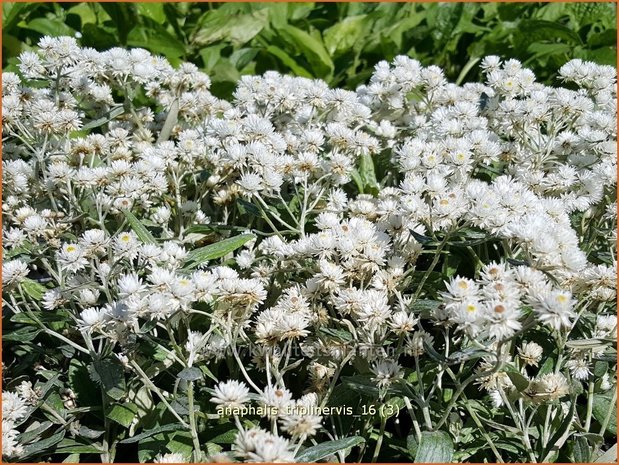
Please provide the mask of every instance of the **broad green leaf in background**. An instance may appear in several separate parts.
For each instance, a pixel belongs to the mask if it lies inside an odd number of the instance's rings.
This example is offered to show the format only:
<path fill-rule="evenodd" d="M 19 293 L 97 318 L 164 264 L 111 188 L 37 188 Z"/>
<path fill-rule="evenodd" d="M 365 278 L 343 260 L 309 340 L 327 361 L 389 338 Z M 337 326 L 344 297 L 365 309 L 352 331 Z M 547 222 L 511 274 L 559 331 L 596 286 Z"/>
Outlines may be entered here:
<path fill-rule="evenodd" d="M 147 49 L 156 54 L 164 55 L 174 64 L 181 57 L 185 56 L 185 48 L 184 44 L 168 32 L 163 27 L 149 28 L 140 26 L 132 29 L 128 36 L 127 41 L 128 45 Z"/>
<path fill-rule="evenodd" d="M 118 29 L 118 36 L 121 44 L 127 44 L 127 39 L 131 31 L 138 23 L 138 18 L 135 4 L 129 3 L 112 3 L 102 2 L 100 5 L 110 17 L 113 24 Z"/>
<path fill-rule="evenodd" d="M 19 23 L 20 27 L 38 32 L 43 35 L 56 36 L 72 36 L 75 34 L 75 30 L 59 20 L 54 21 L 44 18 L 36 18 L 26 23 Z"/>
<path fill-rule="evenodd" d="M 312 78 L 313 77 L 312 73 L 308 71 L 296 62 L 294 58 L 292 57 L 286 52 L 280 48 L 274 45 L 269 45 L 266 49 L 266 51 L 276 57 L 296 75 L 302 77 Z"/>
<path fill-rule="evenodd" d="M 327 78 L 333 73 L 334 67 L 333 61 L 324 46 L 322 42 L 305 31 L 296 27 L 290 25 L 277 29 L 278 33 L 285 39 L 287 43 L 297 48 L 302 53 L 309 63 L 316 77 Z"/>
<path fill-rule="evenodd" d="M 260 32 L 268 23 L 268 13 L 264 10 L 259 10 L 250 14 L 230 15 L 223 10 L 211 10 L 205 13 L 201 21 L 200 28 L 194 36 L 192 41 L 195 45 L 202 46 L 223 40 L 229 41 L 234 45 L 242 45 L 248 42 Z"/>
<path fill-rule="evenodd" d="M 326 49 L 330 55 L 335 56 L 343 51 L 354 48 L 359 44 L 365 31 L 365 26 L 369 23 L 368 15 L 360 15 L 348 17 L 326 30 L 323 35 Z"/>

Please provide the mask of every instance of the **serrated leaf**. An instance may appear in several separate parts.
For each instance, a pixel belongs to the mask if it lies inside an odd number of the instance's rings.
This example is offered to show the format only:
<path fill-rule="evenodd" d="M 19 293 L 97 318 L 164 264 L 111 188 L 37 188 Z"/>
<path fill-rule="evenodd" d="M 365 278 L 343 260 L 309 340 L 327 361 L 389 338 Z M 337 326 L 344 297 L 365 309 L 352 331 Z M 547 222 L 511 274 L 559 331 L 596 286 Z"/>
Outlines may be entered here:
<path fill-rule="evenodd" d="M 421 438 L 415 458 L 415 463 L 451 463 L 453 459 L 454 446 L 451 437 L 448 433 L 441 431 L 428 432 L 424 431 L 422 434 Z"/>
<path fill-rule="evenodd" d="M 123 210 L 123 212 L 132 229 L 136 234 L 141 241 L 146 244 L 156 244 L 156 240 L 152 235 L 147 229 L 134 214 L 127 210 Z"/>
<path fill-rule="evenodd" d="M 210 260 L 220 258 L 237 249 L 249 241 L 256 237 L 252 234 L 241 234 L 218 242 L 207 246 L 196 249 L 187 254 L 185 269 L 191 269 Z"/>
<path fill-rule="evenodd" d="M 295 461 L 302 463 L 312 463 L 337 453 L 346 449 L 348 449 L 365 442 L 364 438 L 356 436 L 346 438 L 333 441 L 329 441 L 306 449 L 302 451 L 296 456 Z"/>

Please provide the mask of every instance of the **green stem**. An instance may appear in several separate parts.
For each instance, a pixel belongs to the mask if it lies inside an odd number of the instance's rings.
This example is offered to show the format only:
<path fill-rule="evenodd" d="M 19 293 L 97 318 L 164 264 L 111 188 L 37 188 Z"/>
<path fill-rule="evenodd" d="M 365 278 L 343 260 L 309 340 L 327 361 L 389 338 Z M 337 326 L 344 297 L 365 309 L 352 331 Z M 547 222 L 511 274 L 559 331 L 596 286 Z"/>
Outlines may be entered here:
<path fill-rule="evenodd" d="M 601 426 L 600 435 L 603 436 L 609 424 L 612 417 L 616 412 L 615 406 L 617 398 L 617 385 L 615 384 L 613 391 L 612 399 L 611 404 L 607 413 Z"/>
<path fill-rule="evenodd" d="M 156 386 L 153 383 L 147 375 L 135 361 L 131 360 L 130 364 L 136 371 L 140 376 L 145 385 L 152 391 L 156 393 L 164 404 L 168 409 L 179 421 L 186 429 L 190 427 L 169 403 L 165 397 L 162 391 Z"/>
<path fill-rule="evenodd" d="M 194 449 L 194 462 L 198 463 L 202 461 L 202 453 L 199 439 L 197 430 L 195 414 L 194 395 L 194 391 L 193 382 L 189 381 L 188 389 L 187 393 L 188 397 L 188 404 L 189 416 L 190 428 Z"/>
<path fill-rule="evenodd" d="M 375 464 L 377 460 L 379 455 L 383 440 L 385 429 L 387 417 L 382 415 L 381 416 L 381 421 L 379 435 L 376 444 L 371 462 Z"/>

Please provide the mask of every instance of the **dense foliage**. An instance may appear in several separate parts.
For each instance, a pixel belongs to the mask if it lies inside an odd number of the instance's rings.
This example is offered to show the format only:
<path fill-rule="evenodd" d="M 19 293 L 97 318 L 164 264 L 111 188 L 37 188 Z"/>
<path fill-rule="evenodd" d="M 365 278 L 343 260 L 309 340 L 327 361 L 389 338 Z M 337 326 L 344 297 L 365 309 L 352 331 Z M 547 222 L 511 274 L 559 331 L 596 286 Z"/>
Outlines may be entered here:
<path fill-rule="evenodd" d="M 44 35 L 55 36 L 81 34 L 80 44 L 102 50 L 119 45 L 145 48 L 153 53 L 163 55 L 173 64 L 189 60 L 211 76 L 213 94 L 228 97 L 241 74 L 262 74 L 266 69 L 322 79 L 331 85 L 352 89 L 369 78 L 375 64 L 404 53 L 426 65 L 440 65 L 450 80 L 457 82 L 477 81 L 480 77 L 478 62 L 483 56 L 497 54 L 519 59 L 543 82 L 551 83 L 561 65 L 573 58 L 595 61 L 600 64 L 616 65 L 616 5 L 612 3 L 347 3 L 169 3 L 4 3 L 3 8 L 3 57 L 5 66 L 13 64 L 21 51 L 29 50 Z"/>

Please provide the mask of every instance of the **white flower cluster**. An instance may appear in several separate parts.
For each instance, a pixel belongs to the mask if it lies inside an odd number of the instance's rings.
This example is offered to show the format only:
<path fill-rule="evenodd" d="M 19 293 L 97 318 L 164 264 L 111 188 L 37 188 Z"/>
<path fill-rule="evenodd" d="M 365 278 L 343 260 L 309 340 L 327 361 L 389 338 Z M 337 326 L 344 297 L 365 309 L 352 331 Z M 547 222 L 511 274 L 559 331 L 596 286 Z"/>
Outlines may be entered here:
<path fill-rule="evenodd" d="M 25 418 L 28 413 L 28 405 L 27 401 L 20 392 L 15 392 L 3 391 L 2 396 L 2 455 L 7 458 L 18 457 L 23 453 L 23 446 L 19 443 L 18 436 L 20 432 L 17 429 L 17 425 Z"/>
<path fill-rule="evenodd" d="M 2 73 L 3 168 L 3 282 L 6 306 L 12 311 L 68 312 L 73 326 L 60 336 L 83 353 L 113 353 L 129 367 L 141 358 L 138 342 L 146 333 L 167 345 L 165 367 L 188 369 L 225 358 L 246 380 L 217 383 L 211 401 L 223 410 L 261 406 L 269 431 L 236 423 L 239 432 L 231 454 L 250 462 L 292 462 L 308 438 L 318 435 L 323 415 L 297 411 L 326 405 L 342 371 L 360 369 L 377 387 L 382 402 L 392 387 L 410 382 L 407 360 L 425 357 L 436 367 L 438 351 L 475 348 L 484 351 L 480 377 L 495 406 L 504 405 L 502 389 L 513 389 L 511 378 L 494 362 L 515 364 L 531 383 L 523 393 L 536 402 L 557 399 L 570 390 L 565 376 L 589 381 L 593 356 L 606 350 L 565 346 L 570 337 L 616 338 L 616 318 L 609 314 L 616 295 L 616 70 L 574 59 L 559 70 L 569 88 L 544 86 L 516 60 L 483 59 L 485 82 L 457 85 L 447 82 L 441 70 L 402 56 L 378 64 L 368 84 L 354 90 L 330 89 L 324 82 L 275 74 L 242 77 L 230 103 L 210 94 L 210 79 L 190 63 L 176 67 L 142 49 L 97 51 L 80 47 L 73 38 L 44 38 L 36 49 L 19 57 L 19 73 Z M 3 394 L 3 456 L 21 454 L 14 425 L 24 414 L 24 402 L 17 394 Z M 569 356 L 552 374 L 529 376 L 526 370 L 538 367 L 544 352 L 526 333 L 549 334 Z M 195 250 L 238 232 L 253 232 L 257 239 L 197 261 Z M 294 400 L 288 372 L 300 371 L 306 394 Z M 160 464 L 189 459 L 175 453 L 157 456 Z M 457 253 L 467 264 L 453 272 L 448 258 Z M 430 393 L 441 387 L 443 366 Z M 505 353 L 507 340 L 524 336 Z M 238 351 L 249 347 L 251 358 Z"/>

